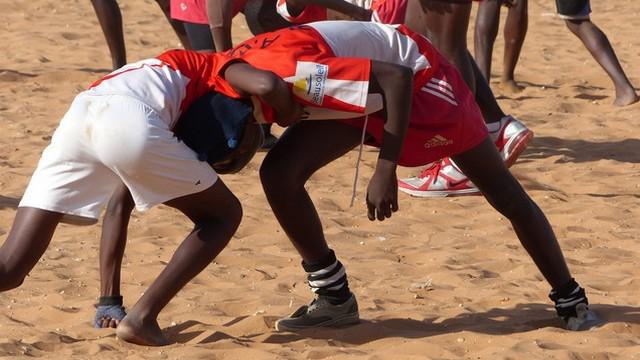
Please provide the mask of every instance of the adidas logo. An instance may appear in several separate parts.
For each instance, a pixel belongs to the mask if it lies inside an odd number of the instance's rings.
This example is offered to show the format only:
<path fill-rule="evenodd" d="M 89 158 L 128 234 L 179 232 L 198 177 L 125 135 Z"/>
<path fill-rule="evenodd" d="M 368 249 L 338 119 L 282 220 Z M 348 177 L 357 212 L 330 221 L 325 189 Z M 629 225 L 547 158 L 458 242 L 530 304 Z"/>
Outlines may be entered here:
<path fill-rule="evenodd" d="M 434 137 L 425 142 L 424 147 L 427 148 L 431 148 L 439 146 L 444 146 L 448 145 L 453 144 L 453 140 L 450 140 L 440 135 L 435 135 Z"/>

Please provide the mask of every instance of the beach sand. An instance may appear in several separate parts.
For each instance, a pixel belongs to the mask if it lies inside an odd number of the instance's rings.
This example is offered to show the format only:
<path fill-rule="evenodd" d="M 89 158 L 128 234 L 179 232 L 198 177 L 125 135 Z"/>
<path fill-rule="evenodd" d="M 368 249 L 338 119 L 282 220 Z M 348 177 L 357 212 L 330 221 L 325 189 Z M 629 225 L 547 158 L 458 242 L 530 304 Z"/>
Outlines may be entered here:
<path fill-rule="evenodd" d="M 529 32 L 515 76 L 526 89 L 515 95 L 500 95 L 499 103 L 533 129 L 537 136 L 512 170 L 552 222 L 573 274 L 587 290 L 593 307 L 609 323 L 594 331 L 575 333 L 563 330 L 547 296 L 550 289 L 517 240 L 509 223 L 479 197 L 425 200 L 400 194 L 400 211 L 387 222 L 368 222 L 363 197 L 378 152 L 366 148 L 356 207 L 348 207 L 357 151 L 352 152 L 318 172 L 307 185 L 321 215 L 328 240 L 349 271 L 350 283 L 360 302 L 362 324 L 347 328 L 311 331 L 303 334 L 279 333 L 273 329 L 274 321 L 312 299 L 297 254 L 271 214 L 256 173 L 265 154 L 259 154 L 242 173 L 222 178 L 243 203 L 245 216 L 239 230 L 223 253 L 164 309 L 158 321 L 174 344 L 157 349 L 128 344 L 115 338 L 113 330 L 95 330 L 90 325 L 98 292 L 98 253 L 99 227 L 60 226 L 47 252 L 20 288 L 0 295 L 0 357 L 40 357 L 50 359 L 125 358 L 194 359 L 640 359 L 640 117 L 640 105 L 614 108 L 612 83 L 579 42 L 554 15 L 554 1 L 531 0 Z M 90 1 L 0 1 L 0 204 L 0 239 L 4 240 L 13 220 L 15 208 L 40 155 L 75 94 L 109 71 L 112 63 Z M 191 224 L 177 212 L 162 206 L 133 216 L 122 276 L 125 305 L 130 308 L 167 262 Z M 640 2 L 632 0 L 594 1 L 594 21 L 606 31 L 633 83 L 640 84 L 640 39 L 634 32 L 640 25 Z M 154 1 L 121 1 L 129 61 L 151 57 L 179 43 Z M 241 19 L 236 19 L 233 40 L 237 42 L 250 36 Z M 494 75 L 500 71 L 503 41 L 500 34 L 494 56 Z M 400 176 L 415 174 L 419 169 L 400 169 Z"/>

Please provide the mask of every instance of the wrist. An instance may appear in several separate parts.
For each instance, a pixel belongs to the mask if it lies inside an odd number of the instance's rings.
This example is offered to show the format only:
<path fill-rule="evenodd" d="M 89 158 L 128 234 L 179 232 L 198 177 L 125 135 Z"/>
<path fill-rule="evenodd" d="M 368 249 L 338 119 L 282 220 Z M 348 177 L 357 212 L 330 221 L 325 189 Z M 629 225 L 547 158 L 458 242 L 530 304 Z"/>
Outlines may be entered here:
<path fill-rule="evenodd" d="M 379 158 L 376 165 L 375 171 L 376 173 L 381 172 L 387 173 L 391 172 L 395 172 L 395 171 L 397 167 L 397 162 L 393 161 L 387 159 Z"/>

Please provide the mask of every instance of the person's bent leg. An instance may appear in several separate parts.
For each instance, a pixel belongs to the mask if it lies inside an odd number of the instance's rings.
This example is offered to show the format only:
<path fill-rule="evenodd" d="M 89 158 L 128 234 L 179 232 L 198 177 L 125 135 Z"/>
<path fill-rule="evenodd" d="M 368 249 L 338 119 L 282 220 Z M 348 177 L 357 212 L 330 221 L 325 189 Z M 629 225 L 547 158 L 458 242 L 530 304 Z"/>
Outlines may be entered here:
<path fill-rule="evenodd" d="M 28 274 L 37 263 L 49 245 L 55 229 L 64 214 L 30 207 L 19 207 L 12 227 L 7 238 L 0 248 L 0 291 L 6 291 L 17 287 L 21 285 Z"/>
<path fill-rule="evenodd" d="M 303 259 L 302 266 L 307 274 L 308 284 L 318 296 L 310 305 L 304 305 L 290 316 L 281 319 L 276 322 L 276 328 L 281 331 L 285 330 L 292 331 L 323 326 L 332 326 L 352 324 L 360 321 L 356 299 L 349 288 L 345 269 L 332 250 L 327 245 L 318 213 L 304 186 L 312 174 L 330 162 L 340 157 L 357 145 L 361 136 L 361 130 L 338 122 L 326 121 L 308 121 L 299 123 L 289 128 L 280 139 L 276 145 L 267 155 L 260 169 L 260 177 L 269 203 L 276 217 Z"/>
<path fill-rule="evenodd" d="M 566 24 L 570 31 L 578 37 L 589 51 L 594 58 L 607 73 L 614 83 L 616 94 L 614 105 L 621 106 L 629 105 L 638 101 L 638 97 L 632 85 L 621 66 L 617 57 L 606 35 L 594 24 L 588 19 L 566 20 Z"/>
<path fill-rule="evenodd" d="M 573 330 L 580 330 L 587 326 L 594 326 L 595 316 L 579 304 L 589 305 L 584 291 L 571 276 L 556 237 L 547 219 L 535 202 L 531 199 L 505 166 L 493 143 L 488 137 L 476 147 L 452 157 L 458 166 L 481 191 L 490 204 L 510 221 L 521 243 L 552 288 L 550 296 L 555 301 L 558 314 L 567 322 L 567 326 Z M 585 321 L 585 316 L 590 318 Z"/>
<path fill-rule="evenodd" d="M 158 314 L 176 294 L 182 288 L 205 268 L 209 265 L 228 243 L 239 225 L 242 217 L 242 209 L 239 201 L 219 178 L 214 185 L 204 191 L 168 201 L 164 203 L 181 211 L 193 221 L 194 229 L 180 245 L 165 268 L 118 326 L 116 333 L 123 340 L 141 345 L 158 346 L 168 344 L 167 339 L 163 336 L 157 321 Z"/>
<path fill-rule="evenodd" d="M 495 40 L 498 32 L 500 19 L 501 0 L 482 0 L 479 4 L 475 26 L 474 35 L 474 43 L 475 61 L 481 73 L 488 83 L 490 81 L 492 56 L 493 49 Z"/>
<path fill-rule="evenodd" d="M 315 262 L 327 256 L 330 251 L 325 240 L 320 219 L 315 207 L 304 186 L 313 173 L 334 160 L 342 156 L 359 144 L 362 130 L 342 123 L 331 121 L 306 121 L 290 127 L 266 156 L 260 169 L 260 176 L 267 199 L 278 221 L 305 262 Z"/>
<path fill-rule="evenodd" d="M 92 4 L 107 42 L 110 52 L 112 60 L 112 65 L 114 70 L 126 65 L 126 52 L 123 32 L 122 17 L 120 9 L 116 0 L 92 0 Z"/>
<path fill-rule="evenodd" d="M 517 0 L 509 9 L 504 29 L 505 49 L 501 82 L 504 89 L 513 92 L 520 92 L 522 89 L 515 81 L 514 73 L 526 35 L 528 27 L 528 0 Z"/>

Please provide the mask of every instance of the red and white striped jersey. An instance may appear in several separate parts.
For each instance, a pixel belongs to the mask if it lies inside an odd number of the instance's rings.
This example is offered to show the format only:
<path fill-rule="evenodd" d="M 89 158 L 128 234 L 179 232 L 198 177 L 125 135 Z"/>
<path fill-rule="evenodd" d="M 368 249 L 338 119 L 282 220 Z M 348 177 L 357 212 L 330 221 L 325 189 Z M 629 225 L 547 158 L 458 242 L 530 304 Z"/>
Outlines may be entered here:
<path fill-rule="evenodd" d="M 367 107 L 371 60 L 388 62 L 410 67 L 414 73 L 414 89 L 419 90 L 427 83 L 437 68 L 440 56 L 427 39 L 402 25 L 386 25 L 377 23 L 348 21 L 326 21 L 297 26 L 261 35 L 246 41 L 228 52 L 229 56 L 241 58 L 256 68 L 272 71 L 291 84 L 294 96 L 311 110 L 323 107 L 322 118 L 345 117 L 343 113 L 364 114 Z M 257 109 L 257 119 L 269 122 L 275 121 L 273 111 L 264 104 L 260 103 L 261 107 Z M 332 115 L 325 110 L 337 111 L 339 115 Z"/>
<path fill-rule="evenodd" d="M 147 59 L 126 65 L 90 85 L 87 93 L 98 95 L 123 95 L 135 98 L 145 103 L 153 109 L 173 128 L 180 115 L 194 100 L 208 92 L 216 91 L 232 97 L 241 96 L 224 80 L 222 72 L 229 63 L 237 60 L 219 53 L 211 54 L 204 54 L 192 51 L 180 50 L 170 50 L 155 58 Z"/>

